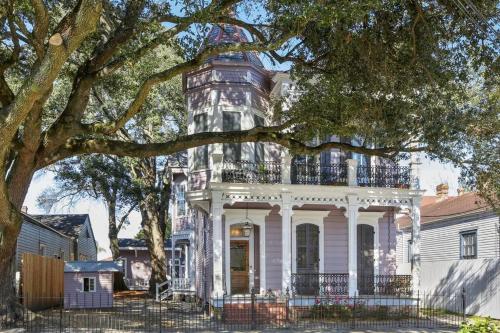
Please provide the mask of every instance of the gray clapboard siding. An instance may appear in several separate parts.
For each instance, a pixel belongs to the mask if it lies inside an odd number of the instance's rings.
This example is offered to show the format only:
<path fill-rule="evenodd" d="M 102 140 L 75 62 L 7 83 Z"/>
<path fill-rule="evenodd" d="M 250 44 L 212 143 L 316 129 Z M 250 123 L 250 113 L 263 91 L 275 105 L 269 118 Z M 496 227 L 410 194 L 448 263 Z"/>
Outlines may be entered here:
<path fill-rule="evenodd" d="M 23 253 L 29 253 L 40 254 L 40 245 L 41 243 L 45 245 L 45 256 L 56 257 L 60 256 L 63 251 L 63 257 L 62 259 L 66 261 L 70 259 L 72 248 L 72 240 L 68 237 L 66 237 L 56 232 L 37 224 L 31 222 L 25 218 L 22 224 L 20 233 L 17 240 L 16 257 L 16 267 L 19 272 L 21 269 L 21 259 Z"/>
<path fill-rule="evenodd" d="M 97 260 L 97 246 L 89 218 L 87 218 L 79 233 L 77 242 L 78 252 L 78 260 L 82 254 L 86 257 L 86 260 Z"/>
<path fill-rule="evenodd" d="M 460 232 L 471 230 L 477 230 L 477 259 L 495 258 L 500 256 L 499 252 L 500 242 L 498 229 L 499 217 L 492 212 L 475 214 L 464 217 L 423 224 L 421 227 L 421 262 L 427 262 L 449 260 L 460 260 Z M 411 236 L 411 229 L 408 228 L 403 231 L 404 235 L 404 254 L 403 263 L 408 255 L 407 241 Z"/>

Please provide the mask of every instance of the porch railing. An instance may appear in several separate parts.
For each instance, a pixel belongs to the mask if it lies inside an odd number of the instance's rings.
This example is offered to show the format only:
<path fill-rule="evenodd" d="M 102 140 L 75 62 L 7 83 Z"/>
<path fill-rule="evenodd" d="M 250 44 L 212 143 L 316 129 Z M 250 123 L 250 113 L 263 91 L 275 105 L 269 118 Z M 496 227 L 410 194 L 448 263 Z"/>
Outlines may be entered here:
<path fill-rule="evenodd" d="M 412 275 L 369 275 L 367 276 L 358 276 L 358 290 L 360 295 L 385 295 L 387 296 L 392 295 L 397 296 L 401 295 L 408 296 L 412 294 Z"/>
<path fill-rule="evenodd" d="M 124 281 L 127 286 L 130 290 L 148 290 L 149 288 L 149 279 L 140 279 L 124 278 Z"/>
<path fill-rule="evenodd" d="M 348 295 L 348 288 L 349 274 L 345 273 L 294 273 L 291 277 L 292 294 L 303 295 L 312 295 L 316 296 L 321 295 Z"/>
<path fill-rule="evenodd" d="M 410 188 L 411 176 L 409 167 L 401 166 L 358 166 L 357 171 L 357 186 L 372 187 L 401 188 Z"/>
<path fill-rule="evenodd" d="M 171 282 L 172 288 L 173 291 L 190 290 L 191 286 L 191 280 L 188 278 L 173 278 Z"/>
<path fill-rule="evenodd" d="M 277 161 L 254 162 L 242 160 L 243 161 L 224 161 L 222 171 L 222 181 L 230 183 L 265 183 L 272 184 L 281 183 L 281 162 Z"/>
<path fill-rule="evenodd" d="M 333 164 L 310 163 L 300 162 L 293 162 L 291 166 L 291 180 L 292 184 L 328 185 L 347 185 L 347 164 L 343 163 Z"/>

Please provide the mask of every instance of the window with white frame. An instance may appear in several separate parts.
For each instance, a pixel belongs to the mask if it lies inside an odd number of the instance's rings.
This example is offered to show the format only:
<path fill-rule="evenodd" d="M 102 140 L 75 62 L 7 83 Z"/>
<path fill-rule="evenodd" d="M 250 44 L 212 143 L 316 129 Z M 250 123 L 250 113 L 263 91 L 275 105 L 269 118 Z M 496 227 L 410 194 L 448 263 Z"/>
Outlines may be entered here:
<path fill-rule="evenodd" d="M 186 213 L 185 191 L 185 186 L 183 185 L 177 185 L 176 188 L 176 197 L 175 195 L 176 200 L 177 216 L 184 216 Z"/>
<path fill-rule="evenodd" d="M 223 132 L 230 131 L 237 131 L 241 130 L 241 112 L 223 112 Z M 223 148 L 224 160 L 231 161 L 237 161 L 241 160 L 241 143 L 224 143 Z"/>
<path fill-rule="evenodd" d="M 412 248 L 412 240 L 410 240 L 412 239 L 408 240 L 407 245 L 407 262 L 410 263 L 412 262 L 413 253 Z"/>
<path fill-rule="evenodd" d="M 260 163 L 264 162 L 265 156 L 265 151 L 264 144 L 260 142 L 256 142 L 255 145 L 255 161 L 256 163 Z M 265 126 L 265 123 L 264 118 L 254 115 L 254 126 L 256 127 L 261 126 Z"/>
<path fill-rule="evenodd" d="M 96 278 L 94 277 L 84 277 L 82 283 L 82 291 L 85 292 L 95 292 L 96 290 Z"/>
<path fill-rule="evenodd" d="M 194 153 L 194 167 L 197 171 L 197 169 L 204 169 L 208 167 L 208 146 L 206 145 L 204 146 L 200 146 L 195 148 Z M 207 132 L 208 128 L 207 113 L 202 113 L 193 117 L 194 125 L 194 133 L 198 133 Z"/>
<path fill-rule="evenodd" d="M 39 255 L 44 256 L 46 253 L 46 245 L 44 243 L 40 243 L 39 246 Z"/>
<path fill-rule="evenodd" d="M 460 258 L 463 259 L 473 259 L 477 258 L 477 231 L 475 230 L 470 231 L 461 232 L 460 235 Z"/>

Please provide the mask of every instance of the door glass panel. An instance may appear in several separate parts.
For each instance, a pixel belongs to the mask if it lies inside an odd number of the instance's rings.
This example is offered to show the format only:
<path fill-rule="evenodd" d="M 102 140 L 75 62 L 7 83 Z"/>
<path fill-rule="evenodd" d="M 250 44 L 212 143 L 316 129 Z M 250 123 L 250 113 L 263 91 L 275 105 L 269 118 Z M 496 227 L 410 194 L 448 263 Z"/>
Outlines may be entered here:
<path fill-rule="evenodd" d="M 247 257 L 246 248 L 240 245 L 236 245 L 231 247 L 230 260 L 231 271 L 246 271 L 247 269 L 247 260 L 246 255 Z"/>

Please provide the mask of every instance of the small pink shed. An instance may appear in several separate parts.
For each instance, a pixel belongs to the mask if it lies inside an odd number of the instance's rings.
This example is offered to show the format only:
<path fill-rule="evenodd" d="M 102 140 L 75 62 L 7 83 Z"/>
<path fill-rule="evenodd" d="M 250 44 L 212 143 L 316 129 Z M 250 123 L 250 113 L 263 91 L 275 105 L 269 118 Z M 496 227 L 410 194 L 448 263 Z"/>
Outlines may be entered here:
<path fill-rule="evenodd" d="M 101 308 L 113 306 L 113 272 L 123 272 L 122 266 L 118 263 L 111 261 L 74 261 L 65 263 L 64 276 L 64 308 Z"/>

